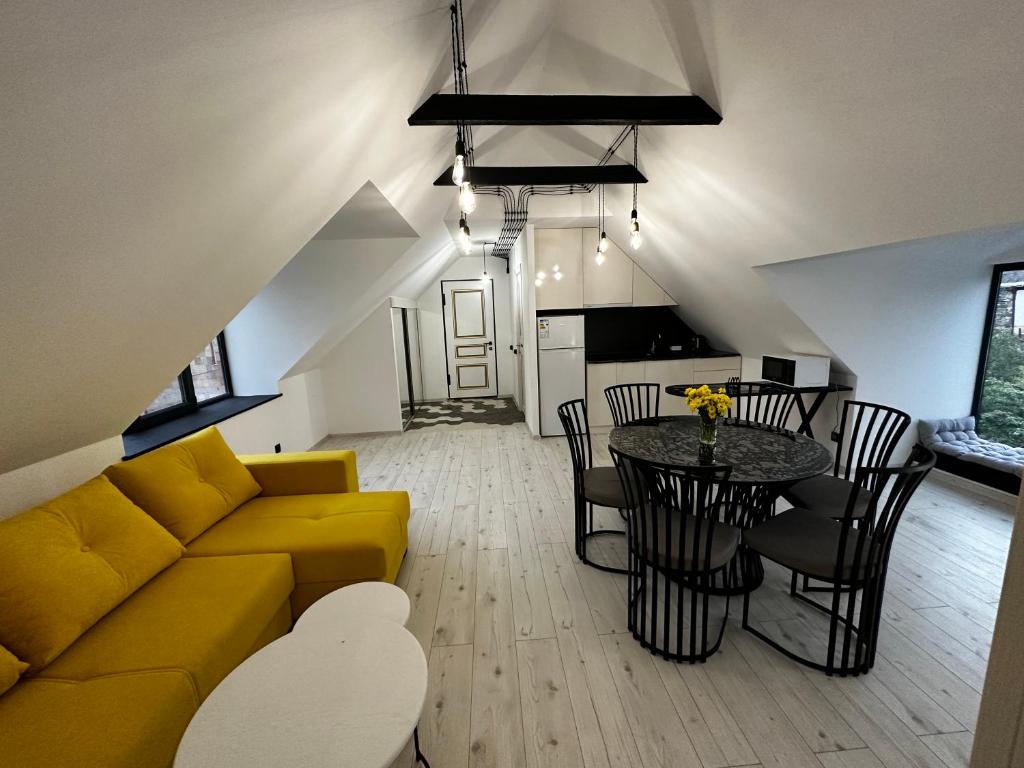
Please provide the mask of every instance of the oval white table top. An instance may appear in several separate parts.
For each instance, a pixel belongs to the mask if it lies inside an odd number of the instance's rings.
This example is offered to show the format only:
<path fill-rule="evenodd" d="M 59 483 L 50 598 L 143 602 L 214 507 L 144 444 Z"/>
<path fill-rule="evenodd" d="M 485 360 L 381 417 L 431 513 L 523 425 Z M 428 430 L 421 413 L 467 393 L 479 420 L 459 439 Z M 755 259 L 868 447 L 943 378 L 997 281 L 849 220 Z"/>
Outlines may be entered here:
<path fill-rule="evenodd" d="M 344 587 L 326 595 L 308 608 L 298 619 L 293 631 L 337 634 L 345 632 L 352 622 L 360 621 L 365 617 L 376 617 L 404 625 L 409 618 L 411 607 L 407 594 L 397 586 L 384 582 L 363 582 Z"/>
<path fill-rule="evenodd" d="M 412 634 L 396 622 L 365 616 L 347 627 L 345 633 L 325 636 L 315 632 L 290 633 L 258 651 L 228 675 L 200 707 L 180 743 L 174 763 L 175 768 L 279 768 L 299 766 L 306 768 L 386 768 L 400 755 L 418 722 L 426 696 L 427 666 L 421 646 Z"/>

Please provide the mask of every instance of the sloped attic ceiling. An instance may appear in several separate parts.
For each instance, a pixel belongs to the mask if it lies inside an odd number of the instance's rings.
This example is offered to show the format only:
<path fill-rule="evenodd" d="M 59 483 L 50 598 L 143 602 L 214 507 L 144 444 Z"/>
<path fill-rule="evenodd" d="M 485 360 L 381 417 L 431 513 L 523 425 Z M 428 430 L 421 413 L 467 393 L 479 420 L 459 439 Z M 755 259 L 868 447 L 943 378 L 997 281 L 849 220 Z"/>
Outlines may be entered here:
<path fill-rule="evenodd" d="M 5 106 L 0 149 L 0 299 L 4 308 L 0 471 L 117 434 L 211 336 L 226 324 L 369 178 L 421 237 L 410 253 L 426 262 L 451 242 L 443 221 L 451 200 L 429 184 L 450 158 L 451 130 L 406 127 L 406 115 L 449 80 L 448 3 L 427 0 L 240 2 L 135 5 L 8 0 L 0 27 L 0 96 Z M 752 274 L 752 265 L 1009 222 L 1020 219 L 1024 154 L 1024 66 L 1018 41 L 1024 9 L 1016 0 L 958 2 L 806 0 L 767 4 L 694 0 L 475 0 L 466 12 L 472 90 L 479 92 L 699 92 L 726 118 L 714 128 L 657 128 L 641 133 L 641 163 L 651 181 L 640 194 L 646 244 L 640 261 L 678 299 L 689 322 L 721 342 L 756 355 L 764 347 L 818 348 L 821 342 Z M 537 144 L 610 143 L 611 129 L 554 129 L 529 136 Z M 609 197 L 623 239 L 628 200 L 614 191 Z M 477 133 L 481 146 L 501 128 Z"/>

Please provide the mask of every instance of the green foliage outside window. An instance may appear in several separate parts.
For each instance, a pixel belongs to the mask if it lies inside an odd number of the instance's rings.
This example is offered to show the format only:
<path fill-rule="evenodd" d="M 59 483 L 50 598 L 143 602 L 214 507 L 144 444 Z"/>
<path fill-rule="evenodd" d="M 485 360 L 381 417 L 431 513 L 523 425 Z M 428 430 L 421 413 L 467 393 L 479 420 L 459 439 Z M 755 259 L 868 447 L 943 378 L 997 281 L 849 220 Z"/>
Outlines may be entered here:
<path fill-rule="evenodd" d="M 982 437 L 1014 446 L 1024 446 L 1024 338 L 1016 335 L 1008 328 L 993 328 L 990 341 L 982 393 L 978 409 L 978 432 Z"/>

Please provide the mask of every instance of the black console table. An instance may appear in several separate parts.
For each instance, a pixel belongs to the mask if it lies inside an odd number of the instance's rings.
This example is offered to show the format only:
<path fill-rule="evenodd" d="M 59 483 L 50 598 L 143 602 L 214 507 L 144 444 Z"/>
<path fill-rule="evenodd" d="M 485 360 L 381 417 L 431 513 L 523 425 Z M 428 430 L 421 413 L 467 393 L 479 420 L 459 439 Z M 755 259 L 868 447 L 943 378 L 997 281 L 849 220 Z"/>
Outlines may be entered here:
<path fill-rule="evenodd" d="M 853 390 L 851 386 L 843 384 L 831 383 L 825 386 L 801 387 L 793 387 L 780 383 L 765 381 L 751 383 L 751 387 L 763 386 L 766 390 L 777 391 L 791 391 L 796 393 L 795 403 L 801 419 L 797 433 L 814 438 L 811 422 L 822 406 L 828 394 L 832 393 L 849 392 Z M 685 390 L 693 385 L 670 385 L 665 387 L 665 392 L 670 395 L 685 397 Z M 714 390 L 720 388 L 728 388 L 728 383 L 708 384 Z M 811 395 L 809 403 L 805 400 L 805 395 Z"/>

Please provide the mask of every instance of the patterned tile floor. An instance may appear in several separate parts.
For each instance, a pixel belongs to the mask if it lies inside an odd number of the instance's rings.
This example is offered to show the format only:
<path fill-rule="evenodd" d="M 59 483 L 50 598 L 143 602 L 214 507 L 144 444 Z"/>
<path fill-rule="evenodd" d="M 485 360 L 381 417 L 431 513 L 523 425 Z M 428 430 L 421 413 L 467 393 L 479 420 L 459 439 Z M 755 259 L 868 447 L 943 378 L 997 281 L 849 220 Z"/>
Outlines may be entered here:
<path fill-rule="evenodd" d="M 433 427 L 453 427 L 467 425 L 511 425 L 524 421 L 524 415 L 516 406 L 512 398 L 479 398 L 451 400 L 422 404 L 417 410 L 416 414 L 407 425 L 406 430 L 412 430 Z"/>

